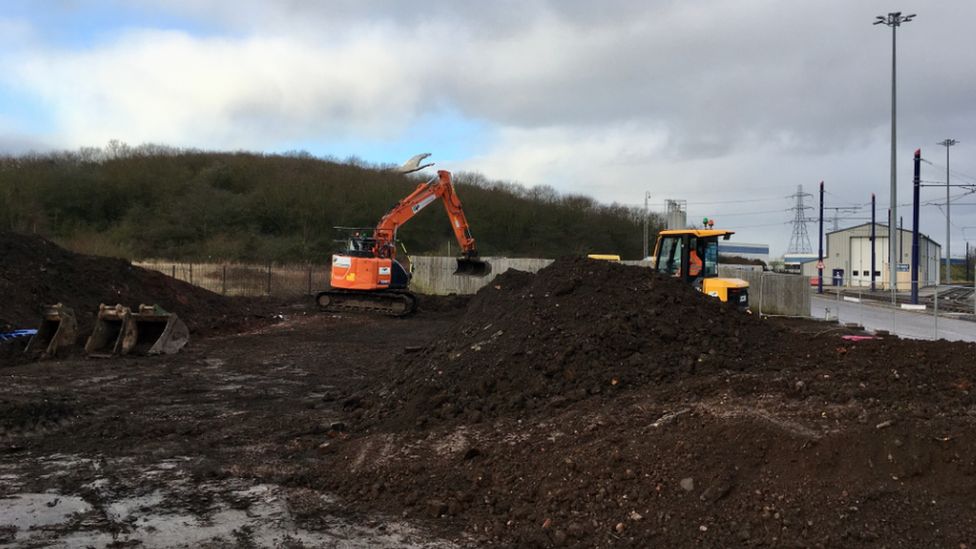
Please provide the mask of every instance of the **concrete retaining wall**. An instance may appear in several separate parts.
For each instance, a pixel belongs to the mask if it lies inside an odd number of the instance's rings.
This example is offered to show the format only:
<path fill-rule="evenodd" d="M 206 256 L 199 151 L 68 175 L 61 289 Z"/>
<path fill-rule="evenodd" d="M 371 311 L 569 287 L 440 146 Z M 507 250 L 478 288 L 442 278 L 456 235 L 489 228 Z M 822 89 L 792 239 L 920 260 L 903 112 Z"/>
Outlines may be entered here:
<path fill-rule="evenodd" d="M 494 278 L 510 268 L 534 273 L 552 263 L 552 259 L 528 258 L 482 257 L 492 266 L 492 273 L 486 277 L 457 276 L 453 274 L 457 265 L 455 258 L 449 257 L 412 256 L 411 260 L 413 271 L 413 278 L 411 282 L 411 289 L 415 292 L 434 295 L 461 294 L 472 294 L 490 283 Z"/>
<path fill-rule="evenodd" d="M 552 263 L 552 259 L 526 258 L 484 257 L 492 266 L 492 273 L 485 277 L 470 277 L 453 275 L 457 263 L 453 257 L 431 257 L 411 256 L 414 275 L 411 284 L 412 289 L 419 293 L 438 295 L 457 294 L 472 294 L 488 284 L 497 276 L 510 268 L 530 272 L 536 272 Z M 753 311 L 764 314 L 810 316 L 810 293 L 805 277 L 737 268 L 733 266 L 719 266 L 719 276 L 744 279 L 750 284 L 750 304 Z M 624 264 L 646 267 L 651 266 L 645 261 L 623 261 Z"/>
<path fill-rule="evenodd" d="M 810 316 L 810 290 L 807 278 L 803 276 L 750 270 L 723 265 L 719 267 L 719 276 L 729 278 L 739 278 L 750 283 L 749 293 L 750 309 L 757 313 L 773 315 Z"/>

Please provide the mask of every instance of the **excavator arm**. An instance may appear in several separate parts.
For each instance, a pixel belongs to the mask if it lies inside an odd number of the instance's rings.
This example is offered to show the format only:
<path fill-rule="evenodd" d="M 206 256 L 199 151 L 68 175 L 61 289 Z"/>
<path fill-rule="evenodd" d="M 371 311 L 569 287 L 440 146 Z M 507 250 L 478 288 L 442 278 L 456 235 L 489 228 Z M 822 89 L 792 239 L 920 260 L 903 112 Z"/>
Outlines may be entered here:
<path fill-rule="evenodd" d="M 443 170 L 439 170 L 436 177 L 420 185 L 409 195 L 396 204 L 380 221 L 374 231 L 374 252 L 377 257 L 392 258 L 396 255 L 395 241 L 397 230 L 427 206 L 439 199 L 443 203 L 456 239 L 462 251 L 456 274 L 483 276 L 490 272 L 490 265 L 478 259 L 478 253 L 460 200 L 455 191 L 450 172 Z"/>

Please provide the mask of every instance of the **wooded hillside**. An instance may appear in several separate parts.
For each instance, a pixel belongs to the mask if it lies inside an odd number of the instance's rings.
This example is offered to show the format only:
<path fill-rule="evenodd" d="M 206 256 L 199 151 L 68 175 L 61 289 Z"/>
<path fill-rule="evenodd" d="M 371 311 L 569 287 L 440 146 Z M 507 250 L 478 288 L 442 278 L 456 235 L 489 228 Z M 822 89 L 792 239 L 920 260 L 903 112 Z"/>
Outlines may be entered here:
<path fill-rule="evenodd" d="M 271 155 L 183 150 L 149 145 L 132 148 L 113 142 L 108 148 L 0 158 L 0 228 L 41 234 L 77 251 L 135 259 L 321 261 L 336 248 L 334 226 L 373 226 L 388 209 L 411 191 L 420 181 L 362 164 L 321 159 L 302 153 Z M 600 204 L 587 196 L 561 195 L 549 187 L 532 187 L 489 180 L 479 174 L 455 173 L 455 181 L 481 254 L 543 257 L 602 252 L 637 258 L 641 255 L 642 212 L 637 208 Z M 443 208 L 432 205 L 406 225 L 399 236 L 409 253 L 439 253 L 458 252 Z M 652 236 L 660 223 L 652 217 Z"/>

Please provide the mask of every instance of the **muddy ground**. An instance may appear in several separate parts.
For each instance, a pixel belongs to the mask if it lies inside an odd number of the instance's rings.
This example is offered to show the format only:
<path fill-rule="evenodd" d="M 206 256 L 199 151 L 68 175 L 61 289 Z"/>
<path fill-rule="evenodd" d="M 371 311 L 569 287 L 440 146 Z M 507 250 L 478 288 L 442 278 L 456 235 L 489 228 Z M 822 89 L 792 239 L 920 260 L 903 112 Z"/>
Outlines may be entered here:
<path fill-rule="evenodd" d="M 463 319 L 464 309 L 449 307 L 403 319 L 351 315 L 332 316 L 283 307 L 283 320 L 249 333 L 195 340 L 178 356 L 98 361 L 78 359 L 0 367 L 0 546 L 190 547 L 617 546 L 691 546 L 972 547 L 976 525 L 976 410 L 970 401 L 934 403 L 926 380 L 876 363 L 877 375 L 803 367 L 794 371 L 785 360 L 780 372 L 718 371 L 563 406 L 541 418 L 504 415 L 491 421 L 455 421 L 424 429 L 383 429 L 369 422 L 369 388 L 382 384 Z M 830 352 L 856 356 L 862 344 L 841 340 L 835 327 L 795 322 L 781 328 Z M 969 380 L 935 377 L 935 389 L 952 398 L 969 395 Z M 899 389 L 897 401 L 884 397 L 887 388 Z"/>
<path fill-rule="evenodd" d="M 237 301 L 177 285 L 115 260 L 77 256 L 53 247 L 26 248 L 13 238 L 0 285 L 6 321 L 21 326 L 47 302 L 74 299 L 85 311 L 107 294 L 155 301 L 181 313 L 193 329 L 190 343 L 179 355 L 88 360 L 74 355 L 50 361 L 24 362 L 15 342 L 4 343 L 0 357 L 0 547 L 740 547 L 972 547 L 976 538 L 976 344 L 901 340 L 890 337 L 851 340 L 847 328 L 812 321 L 763 319 L 704 296 L 688 285 L 635 267 L 567 258 L 534 275 L 508 271 L 472 298 L 422 298 L 418 314 L 404 319 L 318 312 L 301 302 Z M 76 274 L 70 293 L 59 287 L 52 269 Z"/>
<path fill-rule="evenodd" d="M 57 547 L 448 547 L 450 542 L 405 522 L 399 515 L 361 513 L 311 481 L 311 469 L 327 459 L 326 444 L 351 436 L 342 425 L 345 399 L 388 366 L 390 354 L 425 342 L 452 322 L 449 315 L 431 312 L 407 322 L 384 318 L 307 315 L 301 306 L 281 308 L 283 320 L 244 334 L 193 340 L 183 352 L 174 356 L 101 360 L 73 359 L 0 367 L 0 547 Z"/>

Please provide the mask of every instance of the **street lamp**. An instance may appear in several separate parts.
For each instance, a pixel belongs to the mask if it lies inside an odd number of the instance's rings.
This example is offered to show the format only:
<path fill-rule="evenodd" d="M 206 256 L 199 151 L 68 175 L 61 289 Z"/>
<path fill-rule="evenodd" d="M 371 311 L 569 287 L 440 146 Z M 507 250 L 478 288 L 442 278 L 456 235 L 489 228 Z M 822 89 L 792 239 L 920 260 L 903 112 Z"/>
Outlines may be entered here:
<path fill-rule="evenodd" d="M 896 295 L 897 264 L 896 257 L 897 249 L 892 228 L 896 227 L 897 213 L 896 136 L 896 30 L 901 24 L 912 21 L 916 15 L 912 14 L 903 16 L 901 12 L 893 12 L 885 16 L 877 16 L 874 25 L 884 24 L 892 28 L 892 58 L 891 111 L 891 155 L 890 178 L 890 205 L 888 229 L 889 239 L 889 280 L 892 292 L 892 303 L 896 304 Z"/>
<path fill-rule="evenodd" d="M 947 138 L 938 144 L 946 147 L 946 194 L 947 198 L 946 205 L 946 251 L 945 264 L 946 274 L 945 281 L 947 285 L 951 284 L 951 258 L 950 235 L 950 185 L 949 162 L 949 148 L 959 142 L 957 140 Z"/>

